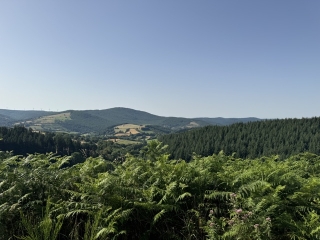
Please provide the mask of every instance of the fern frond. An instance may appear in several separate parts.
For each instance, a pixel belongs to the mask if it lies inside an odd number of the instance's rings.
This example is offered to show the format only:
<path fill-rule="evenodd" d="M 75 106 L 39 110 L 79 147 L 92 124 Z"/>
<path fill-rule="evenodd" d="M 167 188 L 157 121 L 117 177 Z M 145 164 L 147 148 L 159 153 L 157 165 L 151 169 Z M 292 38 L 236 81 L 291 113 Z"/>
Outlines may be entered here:
<path fill-rule="evenodd" d="M 176 202 L 178 202 L 185 199 L 185 198 L 193 196 L 192 195 L 192 194 L 188 192 L 186 192 L 182 194 L 177 197 Z"/>
<path fill-rule="evenodd" d="M 205 194 L 205 199 L 209 199 L 214 200 L 216 199 L 221 200 L 228 200 L 230 198 L 230 194 L 232 194 L 232 192 L 227 192 L 217 191 L 213 191 L 209 190 L 211 191 L 206 191 L 207 194 Z"/>
<path fill-rule="evenodd" d="M 163 209 L 161 211 L 154 216 L 153 220 L 153 224 L 155 224 L 157 222 L 165 215 L 166 211 L 167 210 Z"/>
<path fill-rule="evenodd" d="M 241 195 L 243 197 L 249 196 L 251 193 L 258 192 L 256 191 L 262 192 L 266 189 L 271 187 L 271 186 L 268 182 L 259 180 L 257 181 L 251 182 L 247 184 L 240 186 L 240 189 L 239 187 L 238 191 Z"/>

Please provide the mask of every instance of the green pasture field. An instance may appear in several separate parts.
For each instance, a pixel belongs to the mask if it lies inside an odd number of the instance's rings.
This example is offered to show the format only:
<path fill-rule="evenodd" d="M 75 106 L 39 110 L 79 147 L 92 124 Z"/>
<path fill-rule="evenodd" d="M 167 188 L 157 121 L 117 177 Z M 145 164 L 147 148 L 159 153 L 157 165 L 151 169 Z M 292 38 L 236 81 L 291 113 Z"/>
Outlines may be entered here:
<path fill-rule="evenodd" d="M 130 129 L 130 133 L 131 131 L 132 130 L 136 130 L 136 133 L 135 134 L 139 132 L 140 131 L 142 130 L 140 129 L 146 125 L 129 124 L 121 124 L 123 125 L 119 125 L 115 127 L 114 128 L 115 133 L 117 133 L 121 132 L 125 133 L 127 129 Z M 134 134 L 133 132 L 132 134 Z"/>
<path fill-rule="evenodd" d="M 61 113 L 53 115 L 47 116 L 42 117 L 36 120 L 35 119 L 35 123 L 41 123 L 43 124 L 54 123 L 56 120 L 61 121 L 71 120 L 70 112 L 65 112 L 67 113 Z"/>
<path fill-rule="evenodd" d="M 119 144 L 130 145 L 135 144 L 139 144 L 142 142 L 129 140 L 123 139 L 111 139 L 107 141 L 112 141 Z"/>

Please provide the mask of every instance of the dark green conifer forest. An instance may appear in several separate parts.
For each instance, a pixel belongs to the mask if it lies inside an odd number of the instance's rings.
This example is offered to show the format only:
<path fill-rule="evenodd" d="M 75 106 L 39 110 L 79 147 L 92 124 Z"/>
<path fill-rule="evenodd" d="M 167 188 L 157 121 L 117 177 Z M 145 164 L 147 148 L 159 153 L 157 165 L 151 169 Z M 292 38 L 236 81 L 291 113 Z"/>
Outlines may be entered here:
<path fill-rule="evenodd" d="M 169 145 L 168 150 L 171 154 L 171 159 L 178 159 L 191 160 L 193 153 L 195 153 L 203 156 L 207 156 L 218 153 L 222 150 L 228 155 L 234 155 L 241 158 L 253 158 L 265 156 L 279 155 L 282 158 L 288 157 L 292 155 L 307 151 L 316 154 L 320 154 L 320 117 L 297 119 L 285 119 L 269 120 L 246 123 L 238 123 L 228 126 L 209 126 L 180 133 L 165 135 L 159 138 L 163 143 Z"/>

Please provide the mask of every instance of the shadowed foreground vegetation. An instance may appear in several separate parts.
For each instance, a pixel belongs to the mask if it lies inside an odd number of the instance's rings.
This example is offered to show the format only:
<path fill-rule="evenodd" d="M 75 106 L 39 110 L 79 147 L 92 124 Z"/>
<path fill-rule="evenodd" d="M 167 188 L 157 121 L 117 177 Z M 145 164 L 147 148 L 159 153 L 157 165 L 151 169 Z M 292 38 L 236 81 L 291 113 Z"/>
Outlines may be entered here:
<path fill-rule="evenodd" d="M 158 141 L 151 141 L 141 157 L 126 156 L 126 162 L 116 164 L 100 158 L 88 158 L 82 163 L 74 165 L 65 163 L 69 161 L 70 157 L 58 157 L 51 154 L 36 154 L 25 157 L 12 155 L 5 152 L 0 152 L 0 239 L 51 240 L 60 239 L 90 240 L 97 239 L 320 239 L 320 156 L 309 153 L 302 153 L 280 160 L 276 156 L 245 160 L 226 155 L 222 152 L 208 157 L 194 157 L 190 162 L 170 160 L 164 152 L 164 147 Z"/>

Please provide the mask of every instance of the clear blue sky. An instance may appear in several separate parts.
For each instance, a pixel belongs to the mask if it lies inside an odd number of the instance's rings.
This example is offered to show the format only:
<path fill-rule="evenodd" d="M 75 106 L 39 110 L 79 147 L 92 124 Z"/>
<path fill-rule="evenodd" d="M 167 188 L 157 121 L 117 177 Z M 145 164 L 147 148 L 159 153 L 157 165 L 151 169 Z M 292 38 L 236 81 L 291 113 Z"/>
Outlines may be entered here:
<path fill-rule="evenodd" d="M 212 0 L 196 1 L 192 0 L 156 1 L 142 0 L 126 1 L 113 1 L 101 0 L 89 1 L 61 0 L 49 1 L 31 0 L 25 1 L 12 0 L 0 2 L 0 108 L 27 110 L 38 109 L 56 111 L 71 109 L 105 109 L 115 107 L 126 107 L 146 111 L 157 115 L 187 117 L 228 117 L 295 118 L 320 116 L 320 1 L 280 0 L 259 1 L 255 0 Z"/>

